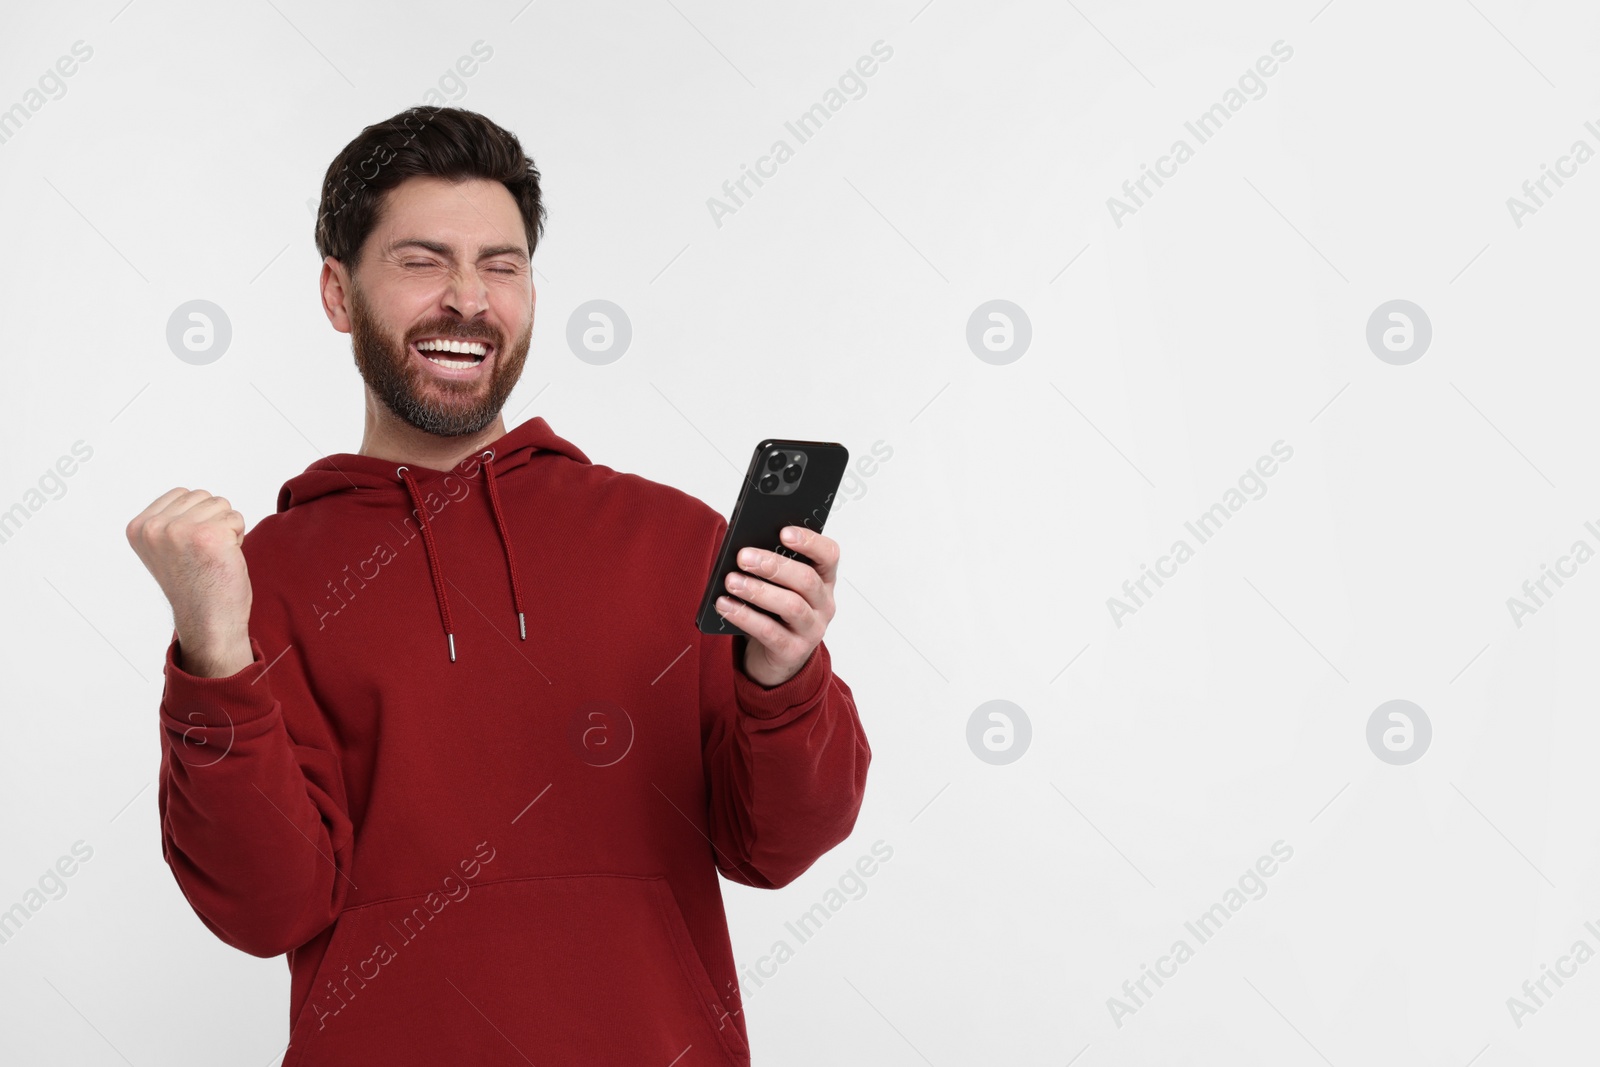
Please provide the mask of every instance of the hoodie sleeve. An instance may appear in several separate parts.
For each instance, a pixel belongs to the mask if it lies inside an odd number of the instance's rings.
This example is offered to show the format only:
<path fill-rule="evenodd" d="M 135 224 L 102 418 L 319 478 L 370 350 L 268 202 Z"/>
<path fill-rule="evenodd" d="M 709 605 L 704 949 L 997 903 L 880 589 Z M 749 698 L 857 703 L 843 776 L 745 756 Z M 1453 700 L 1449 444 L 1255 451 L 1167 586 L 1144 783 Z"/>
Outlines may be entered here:
<path fill-rule="evenodd" d="M 703 754 L 708 790 L 710 835 L 717 864 L 725 878 L 759 888 L 778 888 L 791 882 L 851 833 L 862 801 L 871 754 L 850 688 L 833 673 L 825 639 L 795 675 L 777 686 L 766 688 L 745 674 L 742 667 L 744 637 L 701 634 L 699 647 Z M 719 545 L 727 522 L 720 517 L 712 551 Z"/>
<path fill-rule="evenodd" d="M 163 854 L 188 902 L 202 921 L 223 942 L 257 957 L 270 958 L 300 946 L 330 925 L 342 909 L 349 889 L 353 834 L 335 749 L 300 672 L 298 656 L 288 648 L 269 664 L 255 635 L 250 637 L 253 662 L 227 678 L 196 677 L 183 670 L 176 633 L 167 651 L 160 717 L 162 756 L 158 792 Z"/>

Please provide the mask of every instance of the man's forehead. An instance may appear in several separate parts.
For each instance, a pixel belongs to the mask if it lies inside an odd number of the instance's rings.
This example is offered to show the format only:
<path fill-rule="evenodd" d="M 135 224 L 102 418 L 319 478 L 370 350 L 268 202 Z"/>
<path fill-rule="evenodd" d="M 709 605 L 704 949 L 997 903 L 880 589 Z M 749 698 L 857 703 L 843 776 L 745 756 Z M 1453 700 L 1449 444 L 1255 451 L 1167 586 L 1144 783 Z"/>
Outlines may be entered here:
<path fill-rule="evenodd" d="M 502 183 L 488 179 L 478 178 L 448 179 L 432 175 L 414 175 L 406 178 L 388 192 L 389 198 L 413 201 L 429 200 L 442 202 L 451 201 L 465 201 L 480 202 L 486 199 L 502 198 L 508 203 L 513 202 L 510 193 Z"/>
<path fill-rule="evenodd" d="M 462 182 L 451 182 L 430 178 L 412 178 L 386 193 L 381 213 L 382 221 L 393 228 L 409 230 L 423 226 L 433 229 L 445 227 L 463 231 L 468 235 L 514 223 L 520 228 L 521 217 L 519 207 L 503 184 L 478 179 Z"/>
<path fill-rule="evenodd" d="M 378 256 L 391 259 L 409 252 L 427 251 L 454 261 L 480 261 L 496 255 L 508 255 L 525 263 L 530 261 L 524 224 L 519 208 L 503 184 L 478 178 L 454 182 L 430 176 L 415 176 L 386 192 L 379 207 L 376 223 L 365 244 Z"/>

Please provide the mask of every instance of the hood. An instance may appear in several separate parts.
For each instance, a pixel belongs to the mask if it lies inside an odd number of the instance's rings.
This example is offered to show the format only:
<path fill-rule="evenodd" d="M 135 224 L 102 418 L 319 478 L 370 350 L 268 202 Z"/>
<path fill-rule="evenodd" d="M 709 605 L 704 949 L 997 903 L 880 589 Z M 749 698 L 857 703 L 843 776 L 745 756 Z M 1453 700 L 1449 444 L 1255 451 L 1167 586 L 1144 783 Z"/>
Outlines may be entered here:
<path fill-rule="evenodd" d="M 400 518 L 414 518 L 421 532 L 449 660 L 456 662 L 454 634 L 445 575 L 424 498 L 427 486 L 452 474 L 473 478 L 482 470 L 504 557 L 521 640 L 527 640 L 524 602 L 514 554 L 501 503 L 498 478 L 525 465 L 539 452 L 553 452 L 587 465 L 592 461 L 577 447 L 554 433 L 542 417 L 534 417 L 493 441 L 449 471 L 345 452 L 320 458 L 282 486 L 277 501 L 278 513 L 341 493 L 389 493 Z"/>
<path fill-rule="evenodd" d="M 341 492 L 375 490 L 396 493 L 398 502 L 407 496 L 403 482 L 396 472 L 400 463 L 352 453 L 339 453 L 317 460 L 282 486 L 277 501 L 277 511 L 281 513 L 319 498 Z M 543 417 L 533 417 L 484 447 L 484 452 L 493 451 L 492 469 L 499 476 L 524 465 L 539 451 L 553 451 L 585 464 L 592 462 L 577 447 L 554 433 Z M 419 485 L 425 486 L 451 473 L 410 464 L 410 471 Z M 465 474 L 475 459 L 469 458 L 455 468 L 456 474 Z"/>

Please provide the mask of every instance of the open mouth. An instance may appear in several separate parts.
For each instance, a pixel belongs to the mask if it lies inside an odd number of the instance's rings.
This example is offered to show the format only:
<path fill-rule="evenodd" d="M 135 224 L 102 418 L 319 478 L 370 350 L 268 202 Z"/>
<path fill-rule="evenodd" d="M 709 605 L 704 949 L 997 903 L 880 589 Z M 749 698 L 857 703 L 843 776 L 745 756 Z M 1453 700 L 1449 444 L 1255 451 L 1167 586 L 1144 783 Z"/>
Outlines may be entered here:
<path fill-rule="evenodd" d="M 412 343 L 411 347 L 420 358 L 430 363 L 438 371 L 449 377 L 469 377 L 475 375 L 479 368 L 494 354 L 494 345 L 476 340 L 425 339 Z"/>

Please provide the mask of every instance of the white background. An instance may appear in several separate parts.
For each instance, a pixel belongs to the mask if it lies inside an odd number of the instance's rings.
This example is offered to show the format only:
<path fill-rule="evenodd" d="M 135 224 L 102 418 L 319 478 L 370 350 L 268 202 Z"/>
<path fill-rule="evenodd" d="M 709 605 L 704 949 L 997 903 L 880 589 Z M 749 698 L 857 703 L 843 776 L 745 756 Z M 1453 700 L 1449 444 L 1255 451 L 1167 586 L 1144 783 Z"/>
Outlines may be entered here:
<path fill-rule="evenodd" d="M 1505 202 L 1600 119 L 1593 7 L 1475 0 L 1190 4 L 728 2 L 365 4 L 110 1 L 14 11 L 0 40 L 0 108 L 10 107 L 79 39 L 94 55 L 0 150 L 0 291 L 6 335 L 0 510 L 18 502 L 77 440 L 94 454 L 0 551 L 4 673 L 0 910 L 16 902 L 79 839 L 94 855 L 0 952 L 4 1063 L 275 1064 L 287 1040 L 288 969 L 228 948 L 199 924 L 162 861 L 156 811 L 160 669 L 171 615 L 122 534 L 128 518 L 173 484 L 226 494 L 253 524 L 307 463 L 359 446 L 361 380 L 319 306 L 311 210 L 328 162 L 359 129 L 415 103 L 480 39 L 494 54 L 452 99 L 514 130 L 543 172 L 550 222 L 537 256 L 535 345 L 507 422 L 541 415 L 597 462 L 678 486 L 727 513 L 751 446 L 780 435 L 894 450 L 828 525 L 844 551 L 829 649 L 858 700 L 875 758 L 855 835 L 778 893 L 723 886 L 741 972 L 880 838 L 894 858 L 745 1003 L 756 1064 L 1544 1064 L 1592 1058 L 1600 962 L 1588 962 L 1519 1026 L 1506 1002 L 1600 923 L 1596 761 L 1600 562 L 1584 567 L 1518 627 L 1505 603 L 1598 520 L 1593 319 L 1600 162 L 1589 163 L 1518 227 Z M 1106 604 L 1281 439 L 1294 457 L 1121 627 Z M 894 55 L 753 197 L 718 226 L 706 204 L 881 39 Z M 1106 205 L 1278 42 L 1294 50 L 1253 98 L 1120 227 Z M 1294 856 L 1136 1012 L 1114 1019 L 1109 1003 L 1278 842 Z M 166 345 L 167 316 L 193 298 L 218 303 L 233 323 L 231 349 L 207 367 L 180 362 Z M 623 359 L 594 367 L 566 347 L 567 317 L 591 298 L 619 303 L 635 333 Z M 1425 708 L 1434 738 L 1420 760 L 1390 766 L 1367 747 L 1368 716 L 1397 697 Z M 1416 362 L 1391 366 L 1367 348 L 1368 316 L 1394 298 L 1425 309 L 1434 339 Z M 1033 342 L 1006 366 L 980 361 L 966 343 L 967 318 L 991 298 L 1024 308 Z M 968 749 L 968 717 L 996 698 L 1024 709 L 1033 737 L 1021 759 L 996 767 Z"/>

